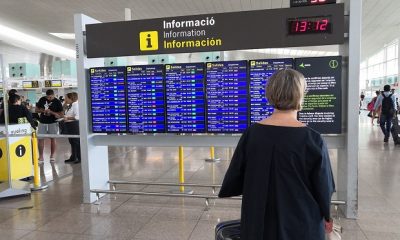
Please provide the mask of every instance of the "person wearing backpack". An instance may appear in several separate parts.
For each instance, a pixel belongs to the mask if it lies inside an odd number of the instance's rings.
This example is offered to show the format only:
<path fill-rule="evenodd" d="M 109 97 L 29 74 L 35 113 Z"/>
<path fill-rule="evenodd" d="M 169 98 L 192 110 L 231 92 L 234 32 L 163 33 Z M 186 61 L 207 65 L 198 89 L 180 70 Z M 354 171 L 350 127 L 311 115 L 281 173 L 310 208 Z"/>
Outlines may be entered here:
<path fill-rule="evenodd" d="M 380 106 L 381 107 L 380 126 L 384 135 L 384 142 L 388 142 L 390 136 L 390 132 L 392 124 L 392 121 L 395 114 L 396 105 L 396 101 L 395 97 L 391 92 L 391 90 L 390 85 L 385 85 L 384 88 L 384 92 L 380 95 L 378 97 L 375 104 L 374 109 L 376 112 Z"/>

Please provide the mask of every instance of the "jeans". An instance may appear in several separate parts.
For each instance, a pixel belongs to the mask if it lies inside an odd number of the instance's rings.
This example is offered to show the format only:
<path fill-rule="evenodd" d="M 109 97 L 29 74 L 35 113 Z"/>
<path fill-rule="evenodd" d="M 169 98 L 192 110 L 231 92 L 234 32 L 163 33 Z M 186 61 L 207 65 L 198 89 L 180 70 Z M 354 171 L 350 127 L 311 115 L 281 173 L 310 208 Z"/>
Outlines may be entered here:
<path fill-rule="evenodd" d="M 381 114 L 380 119 L 380 126 L 383 133 L 385 137 L 385 139 L 388 139 L 390 136 L 391 129 L 392 123 L 393 115 L 389 114 Z"/>

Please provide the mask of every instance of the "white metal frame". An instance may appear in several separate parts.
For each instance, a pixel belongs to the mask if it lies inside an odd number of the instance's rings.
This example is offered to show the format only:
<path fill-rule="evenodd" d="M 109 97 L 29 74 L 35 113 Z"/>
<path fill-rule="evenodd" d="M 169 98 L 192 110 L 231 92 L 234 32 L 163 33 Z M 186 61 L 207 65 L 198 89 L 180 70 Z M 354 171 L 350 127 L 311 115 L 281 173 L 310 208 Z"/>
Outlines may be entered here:
<path fill-rule="evenodd" d="M 96 196 L 90 189 L 109 189 L 108 146 L 176 146 L 207 147 L 211 146 L 222 147 L 235 147 L 239 139 L 238 135 L 181 135 L 167 134 L 145 135 L 116 135 L 94 134 L 90 132 L 89 93 L 89 84 L 87 80 L 87 68 L 103 66 L 104 62 L 102 58 L 96 59 L 87 59 L 85 52 L 85 25 L 100 22 L 82 14 L 75 14 L 75 28 L 77 59 L 78 90 L 80 97 L 80 128 L 82 159 L 82 168 L 84 196 L 84 202 L 91 203 L 96 202 Z M 341 48 L 340 53 L 344 58 L 342 83 L 344 92 L 343 97 L 343 135 L 328 135 L 324 137 L 330 149 L 338 149 L 338 175 L 337 180 L 338 198 L 348 203 L 343 208 L 346 217 L 353 218 L 357 217 L 358 185 L 358 100 L 359 83 L 361 28 L 361 0 L 344 0 L 347 13 L 351 12 L 348 37 L 345 44 Z"/>

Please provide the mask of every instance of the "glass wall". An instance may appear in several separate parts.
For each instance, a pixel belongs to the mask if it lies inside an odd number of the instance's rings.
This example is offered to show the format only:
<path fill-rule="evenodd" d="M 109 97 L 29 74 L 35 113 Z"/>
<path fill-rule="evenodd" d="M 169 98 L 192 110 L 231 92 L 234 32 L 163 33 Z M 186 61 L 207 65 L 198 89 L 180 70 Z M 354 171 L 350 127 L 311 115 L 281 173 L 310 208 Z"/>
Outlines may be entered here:
<path fill-rule="evenodd" d="M 360 64 L 360 87 L 361 91 L 366 93 L 366 95 L 369 95 L 376 90 L 382 89 L 384 85 L 388 84 L 394 86 L 398 86 L 398 65 L 399 67 L 398 53 L 399 41 L 395 39 L 395 41 L 387 45 L 382 49 L 378 52 L 370 57 Z"/>

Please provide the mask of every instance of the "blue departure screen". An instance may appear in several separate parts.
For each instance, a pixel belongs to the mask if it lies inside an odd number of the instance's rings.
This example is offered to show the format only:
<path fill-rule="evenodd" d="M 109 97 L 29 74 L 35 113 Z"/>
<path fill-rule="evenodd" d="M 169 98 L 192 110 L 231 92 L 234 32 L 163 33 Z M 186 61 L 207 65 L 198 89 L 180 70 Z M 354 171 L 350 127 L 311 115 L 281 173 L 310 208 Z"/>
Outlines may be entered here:
<path fill-rule="evenodd" d="M 252 124 L 261 120 L 271 115 L 274 109 L 273 106 L 269 105 L 268 101 L 265 96 L 265 88 L 268 80 L 275 72 L 279 70 L 293 67 L 293 59 L 267 59 L 265 60 L 254 60 L 250 61 L 249 77 L 250 79 L 249 85 L 250 93 L 250 123 Z"/>
<path fill-rule="evenodd" d="M 248 95 L 247 72 L 247 61 L 236 61 L 232 62 L 223 62 L 207 63 L 206 84 L 207 112 L 207 132 L 214 133 L 242 133 L 248 127 Z"/>
<path fill-rule="evenodd" d="M 204 88 L 204 63 L 191 63 L 189 64 L 180 64 L 166 65 L 165 68 L 166 96 L 166 100 L 167 132 L 180 133 L 205 133 L 205 111 Z"/>
<path fill-rule="evenodd" d="M 111 67 L 107 68 L 94 68 L 90 69 L 90 82 L 91 94 L 92 116 L 92 124 L 93 132 L 100 133 L 122 133 L 127 131 L 126 101 L 125 84 L 125 67 Z"/>
<path fill-rule="evenodd" d="M 147 65 L 143 66 L 131 66 L 127 67 L 127 75 L 126 79 L 127 85 L 128 111 L 128 131 L 134 133 L 161 133 L 165 132 L 165 112 L 164 108 L 165 104 L 164 97 L 163 65 Z"/>

